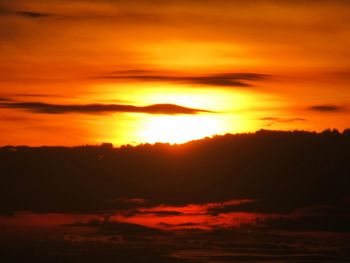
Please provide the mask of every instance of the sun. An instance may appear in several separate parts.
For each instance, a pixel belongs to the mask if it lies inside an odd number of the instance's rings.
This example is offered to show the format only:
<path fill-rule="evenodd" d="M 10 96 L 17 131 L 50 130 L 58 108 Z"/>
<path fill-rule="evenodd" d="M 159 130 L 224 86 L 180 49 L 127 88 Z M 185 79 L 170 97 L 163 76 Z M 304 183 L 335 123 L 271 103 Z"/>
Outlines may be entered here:
<path fill-rule="evenodd" d="M 178 144 L 193 140 L 211 136 L 217 134 L 221 134 L 227 132 L 227 128 L 222 120 L 216 116 L 212 115 L 202 115 L 188 116 L 182 115 L 180 116 L 152 116 L 146 121 L 142 130 L 139 135 L 141 141 L 150 143 L 163 142 L 163 143 Z"/>
<path fill-rule="evenodd" d="M 117 145 L 129 144 L 133 145 L 162 142 L 162 143 L 179 144 L 198 139 L 229 133 L 242 132 L 251 130 L 254 125 L 251 120 L 255 118 L 246 110 L 262 101 L 246 91 L 227 89 L 210 89 L 199 87 L 181 87 L 168 85 L 164 86 L 153 82 L 151 86 L 146 86 L 131 93 L 123 92 L 119 89 L 115 94 L 120 100 L 132 105 L 143 106 L 159 104 L 171 104 L 189 108 L 205 110 L 209 112 L 205 112 L 186 114 L 163 114 L 129 113 L 117 114 L 112 116 L 112 121 L 106 118 L 105 122 L 111 123 L 111 125 L 101 128 L 105 133 L 100 137 L 99 141 L 111 141 Z M 116 87 L 112 86 L 110 88 L 114 91 Z"/>

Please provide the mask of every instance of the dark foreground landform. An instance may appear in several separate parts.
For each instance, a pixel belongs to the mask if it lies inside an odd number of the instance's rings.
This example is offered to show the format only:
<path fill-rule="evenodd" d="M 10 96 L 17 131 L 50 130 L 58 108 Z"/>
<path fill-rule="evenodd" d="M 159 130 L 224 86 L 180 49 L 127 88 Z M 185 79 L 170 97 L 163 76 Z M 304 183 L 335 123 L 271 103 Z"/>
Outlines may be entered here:
<path fill-rule="evenodd" d="M 350 133 L 329 130 L 321 133 L 262 131 L 256 133 L 218 136 L 178 145 L 161 144 L 114 148 L 110 145 L 73 147 L 0 147 L 0 262 L 243 262 L 350 262 Z"/>

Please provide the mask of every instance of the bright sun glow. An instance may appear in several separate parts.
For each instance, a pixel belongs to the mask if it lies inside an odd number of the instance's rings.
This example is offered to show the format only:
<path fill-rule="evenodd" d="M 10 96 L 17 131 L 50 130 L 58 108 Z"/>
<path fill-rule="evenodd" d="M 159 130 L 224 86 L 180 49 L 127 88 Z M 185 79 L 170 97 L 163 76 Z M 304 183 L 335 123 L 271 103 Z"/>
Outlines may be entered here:
<path fill-rule="evenodd" d="M 234 124 L 228 120 L 225 113 L 234 111 L 246 107 L 249 102 L 249 98 L 246 94 L 240 93 L 235 93 L 225 90 L 218 89 L 216 90 L 211 90 L 203 88 L 195 88 L 191 87 L 187 88 L 186 92 L 182 89 L 178 87 L 169 85 L 165 89 L 163 85 L 159 87 L 153 84 L 151 88 L 142 90 L 139 95 L 142 102 L 150 105 L 160 103 L 167 103 L 179 105 L 192 108 L 209 110 L 215 112 L 210 114 L 206 113 L 190 115 L 150 115 L 142 116 L 141 124 L 137 129 L 136 141 L 151 143 L 161 142 L 174 144 L 175 143 L 183 143 L 188 141 L 212 136 L 213 135 L 226 133 L 232 130 Z M 138 97 L 137 94 L 134 99 Z"/>
<path fill-rule="evenodd" d="M 150 118 L 145 124 L 144 129 L 140 132 L 140 136 L 141 140 L 146 142 L 153 143 L 158 142 L 179 143 L 183 143 L 191 140 L 198 139 L 216 134 L 221 134 L 228 130 L 226 126 L 218 117 L 206 115 L 190 116 L 181 116 L 157 116 Z"/>
<path fill-rule="evenodd" d="M 107 126 L 103 126 L 95 130 L 103 130 L 104 134 L 99 137 L 99 141 L 110 141 L 117 145 L 124 144 L 157 143 L 155 142 L 172 143 L 183 143 L 193 140 L 211 136 L 229 133 L 249 131 L 258 125 L 253 120 L 258 118 L 255 112 L 251 112 L 250 109 L 267 101 L 272 105 L 277 102 L 271 101 L 271 97 L 266 97 L 261 94 L 252 94 L 248 91 L 235 89 L 209 89 L 201 87 L 186 86 L 186 90 L 183 86 L 169 84 L 165 85 L 160 83 L 150 83 L 144 84 L 136 90 L 131 88 L 133 84 L 127 83 L 125 87 L 122 85 L 117 88 L 113 85 L 99 86 L 99 90 L 108 90 L 123 104 L 142 106 L 168 103 L 190 108 L 207 110 L 212 112 L 210 113 L 168 115 L 162 114 L 128 113 L 115 114 L 111 117 L 109 117 L 102 123 L 113 123 Z M 130 91 L 131 92 L 125 92 L 124 88 Z M 113 96 L 108 98 L 113 101 Z M 270 112 L 263 114 L 270 115 Z"/>

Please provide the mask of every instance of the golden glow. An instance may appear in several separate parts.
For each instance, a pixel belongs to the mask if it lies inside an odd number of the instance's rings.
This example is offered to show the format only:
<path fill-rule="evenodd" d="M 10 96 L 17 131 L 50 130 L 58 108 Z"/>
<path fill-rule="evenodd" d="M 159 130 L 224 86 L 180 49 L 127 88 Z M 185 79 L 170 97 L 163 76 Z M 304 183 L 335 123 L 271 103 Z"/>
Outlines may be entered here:
<path fill-rule="evenodd" d="M 252 128 L 246 119 L 249 119 L 249 113 L 241 113 L 256 104 L 258 99 L 256 94 L 253 95 L 247 92 L 236 90 L 199 88 L 199 87 L 184 86 L 156 83 L 145 84 L 132 92 L 123 92 L 123 88 L 118 88 L 117 97 L 128 103 L 141 106 L 165 103 L 180 105 L 186 107 L 211 111 L 210 113 L 167 115 L 135 113 L 127 113 L 114 115 L 113 119 L 113 123 L 117 123 L 118 127 L 114 127 L 114 135 L 105 134 L 105 139 L 99 139 L 106 141 L 111 141 L 116 144 L 123 144 L 127 143 L 131 144 L 165 142 L 166 143 L 183 143 L 192 140 L 230 132 L 237 132 L 246 131 Z M 109 84 L 97 87 L 99 90 L 112 89 L 117 89 L 112 85 Z M 107 134 L 111 127 L 110 125 L 104 129 Z M 132 90 L 129 83 L 124 89 Z"/>
<path fill-rule="evenodd" d="M 249 53 L 246 47 L 241 45 L 229 44 L 222 42 L 212 41 L 208 42 L 188 41 L 167 41 L 169 42 L 153 43 L 150 45 L 144 45 L 140 51 L 143 54 L 145 49 L 148 55 L 146 57 L 148 64 L 150 60 L 153 66 L 171 70 L 175 68 L 181 68 L 182 70 L 205 69 L 210 70 L 214 67 L 218 70 L 229 67 L 240 67 L 260 64 L 260 61 L 256 58 L 252 58 L 244 55 Z"/>
<path fill-rule="evenodd" d="M 347 111 L 329 112 L 316 112 L 309 109 L 314 105 L 332 104 L 348 110 L 349 100 L 350 23 L 346 23 L 350 7 L 345 1 L 333 1 L 320 5 L 315 2 L 306 5 L 291 1 L 259 1 L 258 5 L 245 1 L 183 1 L 158 1 L 156 6 L 152 1 L 141 1 L 136 5 L 129 1 L 70 1 L 14 1 L 6 1 L 1 21 L 4 28 L 16 28 L 15 33 L 3 32 L 3 38 L 9 41 L 1 41 L 0 96 L 7 102 L 34 102 L 81 105 L 94 103 L 142 106 L 167 103 L 215 112 L 183 115 L 166 115 L 139 113 L 115 112 L 64 113 L 54 115 L 15 107 L 1 108 L 0 121 L 0 144 L 54 145 L 96 144 L 109 141 L 117 145 L 160 141 L 167 142 L 181 142 L 205 136 L 230 132 L 256 131 L 261 128 L 321 130 L 332 127 L 343 129 L 348 126 L 350 116 Z M 218 82 L 192 81 L 199 78 L 229 73 L 246 73 L 261 74 L 268 77 L 242 81 L 246 85 L 222 85 Z M 118 78 L 118 74 L 130 74 L 129 78 Z M 29 14 L 45 14 L 37 16 Z"/>
<path fill-rule="evenodd" d="M 198 139 L 216 134 L 221 134 L 227 132 L 228 126 L 223 120 L 212 115 L 205 115 L 201 116 L 155 116 L 150 118 L 146 121 L 143 129 L 139 134 L 141 141 L 152 143 L 158 142 L 179 143 L 183 143 L 191 140 Z"/>
<path fill-rule="evenodd" d="M 187 107 L 212 111 L 219 113 L 222 113 L 235 110 L 240 110 L 251 106 L 254 100 L 251 94 L 240 90 L 233 91 L 231 90 L 216 88 L 217 89 L 211 89 L 200 87 L 193 87 L 186 85 L 181 86 L 177 85 L 165 85 L 161 83 L 152 83 L 152 84 L 139 90 L 131 95 L 133 96 L 124 95 L 125 100 L 133 100 L 133 103 L 142 105 L 146 105 L 166 103 L 179 105 Z"/>
<path fill-rule="evenodd" d="M 137 89 L 134 82 L 114 84 L 99 84 L 91 87 L 90 93 L 80 99 L 87 103 L 94 98 L 88 98 L 90 94 L 104 103 L 117 103 L 141 106 L 160 104 L 175 104 L 185 107 L 210 111 L 196 114 L 180 114 L 176 115 L 133 113 L 118 113 L 95 116 L 79 116 L 81 123 L 90 133 L 86 135 L 92 143 L 111 142 L 115 145 L 164 142 L 165 143 L 183 143 L 188 141 L 220 134 L 253 131 L 262 124 L 259 120 L 260 114 L 264 116 L 273 116 L 275 107 L 281 107 L 286 103 L 279 97 L 251 91 L 244 89 L 231 89 L 198 87 L 182 84 L 159 83 L 155 82 L 137 83 Z M 259 108 L 258 113 L 253 109 Z"/>

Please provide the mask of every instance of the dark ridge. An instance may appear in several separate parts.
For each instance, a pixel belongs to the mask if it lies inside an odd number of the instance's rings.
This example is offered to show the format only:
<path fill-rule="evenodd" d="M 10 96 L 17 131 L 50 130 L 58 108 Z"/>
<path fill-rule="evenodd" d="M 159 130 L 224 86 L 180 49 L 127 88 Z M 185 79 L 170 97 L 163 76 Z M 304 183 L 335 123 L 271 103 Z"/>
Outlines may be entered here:
<path fill-rule="evenodd" d="M 51 212 L 96 213 L 103 210 L 118 210 L 118 203 L 109 201 L 125 198 L 141 198 L 149 201 L 146 205 L 165 204 L 179 205 L 193 203 L 218 202 L 233 199 L 252 199 L 258 202 L 241 206 L 242 211 L 269 212 L 286 213 L 305 206 L 342 202 L 349 199 L 350 143 L 350 132 L 346 129 L 342 134 L 335 130 L 327 130 L 321 133 L 298 131 L 285 132 L 261 130 L 253 134 L 243 134 L 216 136 L 180 145 L 161 144 L 132 146 L 123 146 L 115 149 L 111 144 L 105 143 L 99 146 L 57 147 L 43 147 L 9 146 L 0 148 L 0 169 L 2 182 L 0 186 L 0 213 L 7 214 L 20 211 Z"/>

